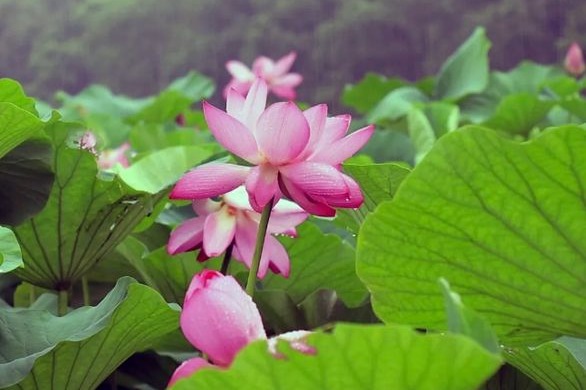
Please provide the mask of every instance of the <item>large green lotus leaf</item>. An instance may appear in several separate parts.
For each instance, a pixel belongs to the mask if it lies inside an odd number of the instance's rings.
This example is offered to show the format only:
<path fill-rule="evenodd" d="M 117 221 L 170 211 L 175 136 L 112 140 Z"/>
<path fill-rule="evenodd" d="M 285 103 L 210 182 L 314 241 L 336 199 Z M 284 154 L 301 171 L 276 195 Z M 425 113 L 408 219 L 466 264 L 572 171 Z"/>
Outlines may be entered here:
<path fill-rule="evenodd" d="M 196 72 L 192 71 L 185 76 L 174 81 L 151 102 L 130 118 L 129 121 L 134 123 L 138 122 L 157 123 L 161 123 L 172 120 L 186 109 L 193 103 L 209 97 L 213 94 L 214 89 L 214 85 L 212 80 Z"/>
<path fill-rule="evenodd" d="M 12 103 L 6 102 L 0 102 L 0 159 L 8 153 L 8 152 L 28 139 L 35 136 L 39 136 L 45 124 L 34 115 L 19 107 Z"/>
<path fill-rule="evenodd" d="M 488 86 L 482 93 L 472 95 L 467 97 L 461 101 L 460 106 L 464 116 L 473 122 L 478 123 L 482 122 L 490 118 L 494 113 L 501 100 L 509 95 L 523 93 L 537 96 L 547 84 L 551 80 L 558 78 L 563 75 L 559 68 L 550 66 L 546 66 L 525 61 L 511 71 L 505 72 L 496 71 L 491 73 Z"/>
<path fill-rule="evenodd" d="M 344 164 L 344 171 L 356 180 L 360 186 L 364 197 L 364 203 L 359 209 L 338 209 L 336 221 L 340 222 L 347 228 L 353 232 L 357 233 L 366 215 L 374 210 L 378 204 L 384 201 L 392 199 L 399 186 L 405 177 L 409 174 L 410 170 L 403 166 L 395 163 L 373 164 L 349 164 Z"/>
<path fill-rule="evenodd" d="M 566 110 L 570 114 L 566 117 L 566 121 L 570 120 L 570 116 L 576 116 L 581 121 L 586 121 L 586 100 L 576 96 L 577 97 L 573 97 L 564 99 L 559 102 L 560 106 Z"/>
<path fill-rule="evenodd" d="M 7 79 L 1 79 L 0 85 L 0 224 L 16 225 L 40 211 L 44 206 L 48 198 L 53 179 L 53 174 L 51 168 L 52 149 L 49 142 L 43 138 L 43 129 L 45 124 L 29 111 L 30 99 L 25 96 L 19 85 Z M 4 98 L 13 102 L 1 102 Z M 23 105 L 23 109 L 15 104 Z M 3 84 L 7 89 L 3 90 Z"/>
<path fill-rule="evenodd" d="M 97 306 L 79 308 L 60 318 L 45 310 L 11 309 L 0 311 L 0 332 L 2 339 L 0 346 L 0 387 L 14 389 L 94 389 L 125 360 L 134 353 L 149 347 L 157 339 L 178 328 L 178 312 L 167 305 L 160 295 L 148 287 L 135 282 L 130 278 L 121 278 L 111 292 Z"/>
<path fill-rule="evenodd" d="M 54 174 L 51 166 L 53 158 L 53 149 L 51 144 L 48 140 L 39 138 L 32 138 L 23 142 L 0 159 L 0 223 L 11 225 L 17 225 L 42 210 L 48 200 L 54 180 Z"/>
<path fill-rule="evenodd" d="M 367 115 L 367 121 L 371 123 L 378 123 L 386 121 L 394 121 L 399 119 L 407 114 L 414 104 L 429 101 L 429 99 L 425 94 L 415 87 L 409 86 L 404 86 L 393 90 L 386 95 Z"/>
<path fill-rule="evenodd" d="M 284 345 L 279 345 L 280 359 L 268 354 L 266 342 L 258 342 L 244 348 L 228 370 L 201 370 L 188 379 L 178 381 L 172 390 L 195 389 L 233 389 L 282 390 L 286 389 L 323 390 L 345 389 L 458 390 L 475 390 L 497 370 L 501 363 L 501 358 L 484 350 L 472 340 L 460 335 L 424 335 L 404 326 L 358 325 L 338 325 L 332 334 L 317 333 L 310 336 L 308 343 L 316 349 L 316 355 L 305 355 Z"/>
<path fill-rule="evenodd" d="M 409 112 L 407 116 L 408 131 L 413 145 L 416 151 L 415 162 L 418 163 L 431 149 L 438 138 L 449 132 L 454 130 L 458 127 L 459 111 L 458 107 L 452 104 L 441 102 L 434 102 L 421 107 L 413 107 Z"/>
<path fill-rule="evenodd" d="M 291 272 L 288 278 L 269 273 L 262 282 L 264 290 L 283 290 L 287 292 L 294 302 L 298 304 L 311 294 L 320 289 L 325 288 L 335 290 L 340 298 L 349 306 L 357 306 L 363 302 L 367 294 L 365 287 L 356 275 L 355 266 L 355 250 L 336 235 L 323 234 L 318 227 L 309 223 L 305 223 L 298 228 L 298 237 L 294 238 L 284 237 L 280 240 L 284 244 L 291 261 Z"/>
<path fill-rule="evenodd" d="M 477 28 L 473 33 L 446 61 L 442 66 L 437 77 L 435 95 L 440 99 L 447 99 L 456 100 L 468 95 L 480 92 L 484 90 L 488 83 L 489 77 L 489 61 L 488 54 L 491 44 L 487 37 L 484 28 Z"/>
<path fill-rule="evenodd" d="M 0 274 L 9 272 L 23 265 L 21 250 L 14 234 L 10 229 L 0 226 Z"/>
<path fill-rule="evenodd" d="M 374 73 L 367 73 L 360 82 L 354 85 L 346 85 L 343 92 L 342 99 L 342 103 L 353 108 L 358 112 L 365 115 L 370 110 L 391 91 L 405 85 L 405 81 L 393 78 L 389 79 L 384 76 Z"/>
<path fill-rule="evenodd" d="M 562 342 L 556 341 L 551 341 L 534 348 L 527 347 L 509 348 L 504 348 L 504 355 L 508 362 L 514 365 L 531 378 L 542 386 L 547 390 L 581 390 L 586 388 L 586 369 L 567 348 Z"/>
<path fill-rule="evenodd" d="M 136 169 L 145 175 L 145 184 L 139 187 L 137 183 L 126 183 L 117 176 L 101 178 L 98 173 L 95 157 L 90 152 L 74 147 L 75 138 L 80 136 L 78 128 L 74 125 L 56 122 L 47 131 L 52 138 L 56 152 L 54 165 L 56 178 L 47 206 L 38 215 L 14 229 L 22 248 L 25 267 L 16 271 L 19 276 L 32 284 L 57 290 L 66 289 L 122 241 L 167 193 L 167 186 L 197 161 L 194 155 L 185 166 L 175 165 L 166 172 L 169 176 L 167 181 L 153 172 L 161 166 L 166 166 L 164 162 L 153 161 L 150 166 L 142 164 Z M 209 153 L 201 149 L 200 161 L 208 157 Z"/>
<path fill-rule="evenodd" d="M 402 161 L 412 165 L 414 164 L 414 149 L 411 141 L 407 135 L 401 130 L 393 130 L 384 129 L 375 131 L 368 143 L 364 147 L 361 152 L 371 157 L 376 163 L 385 163 L 391 161 Z"/>
<path fill-rule="evenodd" d="M 360 232 L 358 242 L 358 273 L 372 293 L 375 312 L 386 322 L 406 323 L 418 327 L 442 329 L 446 322 L 443 301 L 437 285 L 437 279 L 444 276 L 469 307 L 488 319 L 502 342 L 526 343 L 552 339 L 562 334 L 583 337 L 586 333 L 586 242 L 583 235 L 586 230 L 586 159 L 581 157 L 586 147 L 586 130 L 571 126 L 551 130 L 529 143 L 516 143 L 505 139 L 489 129 L 470 126 L 444 136 L 402 184 L 393 201 L 380 205 L 374 213 L 368 216 Z"/>
<path fill-rule="evenodd" d="M 104 86 L 98 85 L 91 85 L 83 90 L 77 95 L 69 95 L 63 92 L 58 93 L 57 98 L 64 104 L 59 110 L 65 120 L 77 120 L 85 118 L 90 115 L 97 115 L 110 116 L 120 118 L 126 118 L 136 113 L 153 101 L 153 97 L 139 99 L 135 99 L 121 95 L 114 95 L 109 89 Z"/>
<path fill-rule="evenodd" d="M 122 180 L 136 190 L 152 193 L 156 193 L 162 188 L 168 187 L 174 183 L 184 174 L 185 170 L 195 166 L 213 155 L 213 146 L 209 148 L 200 146 L 175 146 L 156 151 L 139 160 L 126 169 L 120 171 L 119 175 Z"/>
<path fill-rule="evenodd" d="M 517 94 L 511 94 L 500 101 L 493 116 L 483 123 L 483 125 L 497 130 L 501 130 L 511 134 L 517 134 L 526 135 L 536 126 L 545 119 L 548 113 L 554 105 L 554 101 L 546 101 L 540 100 L 537 96 L 526 93 L 521 93 Z"/>
<path fill-rule="evenodd" d="M 193 251 L 172 256 L 167 253 L 165 247 L 149 252 L 144 244 L 134 237 L 128 237 L 117 249 L 125 258 L 138 272 L 145 283 L 156 290 L 169 302 L 174 302 L 182 304 L 187 289 L 194 275 L 205 268 L 217 268 L 218 264 L 218 260 L 210 260 L 205 263 L 201 263 L 196 260 L 196 255 Z"/>
<path fill-rule="evenodd" d="M 37 116 L 37 112 L 35 106 L 35 100 L 27 96 L 24 91 L 21 85 L 17 82 L 11 79 L 5 78 L 0 78 L 0 102 L 7 102 L 11 103 L 24 110 L 36 116 Z"/>

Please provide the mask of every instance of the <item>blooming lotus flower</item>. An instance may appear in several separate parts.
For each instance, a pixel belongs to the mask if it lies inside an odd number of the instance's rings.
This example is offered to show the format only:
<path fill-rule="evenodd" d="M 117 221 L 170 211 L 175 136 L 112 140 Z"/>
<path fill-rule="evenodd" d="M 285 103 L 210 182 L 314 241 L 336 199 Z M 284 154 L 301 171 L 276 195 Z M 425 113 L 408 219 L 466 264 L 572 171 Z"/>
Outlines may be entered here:
<path fill-rule="evenodd" d="M 250 268 L 255 246 L 256 237 L 261 215 L 251 208 L 246 191 L 242 186 L 222 196 L 219 202 L 211 200 L 197 200 L 193 202 L 193 209 L 199 215 L 195 218 L 186 220 L 171 233 L 167 248 L 169 254 L 174 254 L 201 248 L 199 261 L 222 254 L 231 244 L 233 247 L 232 258 L 244 263 Z M 303 210 L 293 203 L 282 199 L 273 209 L 267 230 L 267 233 L 296 235 L 295 227 L 306 219 L 308 215 Z M 290 262 L 286 251 L 276 238 L 268 234 L 265 239 L 265 244 L 257 276 L 263 279 L 268 269 L 287 277 L 290 271 Z"/>
<path fill-rule="evenodd" d="M 204 359 L 199 357 L 197 357 L 185 361 L 177 367 L 168 383 L 167 387 L 171 387 L 180 379 L 188 377 L 194 374 L 194 373 L 202 368 L 209 367 L 214 367 Z"/>
<path fill-rule="evenodd" d="M 259 57 L 255 60 L 251 69 L 241 62 L 232 60 L 226 63 L 226 68 L 232 76 L 232 80 L 227 85 L 224 90 L 224 97 L 228 96 L 230 90 L 234 89 L 244 96 L 249 91 L 256 78 L 261 78 L 265 80 L 271 92 L 281 98 L 288 100 L 293 100 L 297 97 L 294 88 L 301 83 L 303 79 L 301 75 L 297 73 L 288 73 L 292 65 L 296 58 L 296 53 L 292 52 L 276 61 L 263 56 Z"/>
<path fill-rule="evenodd" d="M 114 149 L 110 149 L 102 151 L 99 155 L 98 160 L 98 165 L 101 170 L 105 170 L 113 168 L 116 164 L 120 164 L 125 168 L 129 166 L 129 162 L 126 153 L 131 147 L 129 143 L 125 143 Z"/>
<path fill-rule="evenodd" d="M 200 166 L 183 176 L 178 182 L 169 196 L 173 199 L 199 199 L 217 196 L 245 184 L 253 210 L 260 212 L 272 199 L 277 200 L 284 195 L 312 214 L 323 216 L 335 216 L 334 207 L 357 208 L 362 204 L 363 198 L 358 184 L 350 177 L 340 172 L 341 163 L 359 150 L 370 138 L 374 130 L 372 124 L 346 136 L 351 119 L 349 115 L 328 117 L 327 105 L 318 105 L 302 112 L 294 103 L 276 103 L 266 108 L 267 84 L 258 78 L 245 98 L 232 89 L 227 96 L 227 113 L 204 101 L 203 111 L 210 130 L 220 144 L 229 151 L 253 165 L 248 167 L 231 164 L 213 163 Z"/>
<path fill-rule="evenodd" d="M 240 350 L 250 342 L 261 339 L 266 339 L 266 335 L 259 312 L 255 304 L 232 276 L 225 276 L 216 271 L 205 270 L 194 277 L 187 291 L 180 319 L 180 326 L 185 336 L 189 342 L 209 357 L 214 364 L 225 367 L 229 365 Z"/>
<path fill-rule="evenodd" d="M 586 67 L 582 50 L 578 43 L 574 42 L 569 48 L 566 55 L 564 63 L 567 72 L 576 77 L 578 77 L 586 71 Z"/>

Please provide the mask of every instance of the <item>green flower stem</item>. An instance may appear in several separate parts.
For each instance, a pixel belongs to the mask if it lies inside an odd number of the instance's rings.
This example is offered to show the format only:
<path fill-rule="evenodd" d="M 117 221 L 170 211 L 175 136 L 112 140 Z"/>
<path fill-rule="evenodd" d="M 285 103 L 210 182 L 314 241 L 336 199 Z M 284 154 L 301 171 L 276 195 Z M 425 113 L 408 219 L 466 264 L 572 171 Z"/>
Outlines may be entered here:
<path fill-rule="evenodd" d="M 233 245 L 234 244 L 232 244 L 227 247 L 221 266 L 220 272 L 224 275 L 226 275 L 228 270 L 229 265 L 232 257 Z"/>
<path fill-rule="evenodd" d="M 63 316 L 67 314 L 68 308 L 68 291 L 66 290 L 59 290 L 58 295 L 58 314 L 59 316 Z"/>
<path fill-rule="evenodd" d="M 82 276 L 81 280 L 82 286 L 83 301 L 85 306 L 90 306 L 91 304 L 90 295 L 89 282 L 87 276 Z"/>
<path fill-rule="evenodd" d="M 251 297 L 254 295 L 256 279 L 259 267 L 267 231 L 269 220 L 273 206 L 273 199 L 271 199 L 263 209 L 259 226 L 255 248 L 255 250 L 246 286 L 246 291 Z"/>

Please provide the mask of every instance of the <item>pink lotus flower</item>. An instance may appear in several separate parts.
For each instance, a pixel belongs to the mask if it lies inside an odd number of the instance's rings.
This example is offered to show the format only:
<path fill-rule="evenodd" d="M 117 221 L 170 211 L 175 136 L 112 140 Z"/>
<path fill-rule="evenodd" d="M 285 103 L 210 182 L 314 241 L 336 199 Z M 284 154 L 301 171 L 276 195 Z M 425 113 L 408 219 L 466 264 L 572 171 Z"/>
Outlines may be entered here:
<path fill-rule="evenodd" d="M 266 335 L 259 312 L 255 304 L 232 276 L 225 276 L 216 271 L 205 270 L 194 277 L 187 291 L 180 319 L 180 326 L 187 340 L 211 359 L 214 364 L 225 367 L 229 365 L 240 350 L 250 342 L 261 339 L 266 339 Z"/>
<path fill-rule="evenodd" d="M 241 94 L 244 95 L 249 91 L 256 78 L 261 78 L 265 80 L 271 92 L 281 98 L 288 100 L 293 100 L 297 97 L 294 88 L 301 83 L 303 79 L 301 75 L 297 73 L 288 73 L 292 65 L 296 58 L 296 53 L 292 52 L 276 61 L 263 56 L 259 57 L 255 60 L 251 69 L 241 62 L 232 60 L 226 63 L 226 68 L 232 76 L 232 80 L 227 85 L 224 90 L 224 97 L 228 96 L 230 89 L 234 89 Z"/>
<path fill-rule="evenodd" d="M 564 63 L 567 72 L 576 77 L 578 77 L 586 71 L 586 67 L 582 50 L 578 43 L 574 42 L 569 48 L 566 55 Z"/>
<path fill-rule="evenodd" d="M 340 164 L 359 150 L 370 138 L 374 130 L 372 124 L 346 136 L 351 118 L 348 114 L 329 118 L 326 105 L 317 105 L 303 112 L 293 103 L 276 103 L 265 109 L 267 94 L 267 84 L 259 79 L 254 83 L 246 98 L 232 90 L 228 93 L 226 113 L 205 102 L 203 106 L 204 114 L 211 131 L 223 147 L 255 166 L 248 167 L 231 164 L 212 163 L 198 167 L 185 175 L 179 180 L 170 195 L 171 199 L 199 199 L 217 196 L 245 184 L 253 210 L 259 211 L 273 199 L 279 199 L 284 195 L 312 214 L 323 216 L 335 216 L 334 207 L 357 208 L 362 204 L 363 198 L 358 184 L 351 178 L 340 172 Z"/>
<path fill-rule="evenodd" d="M 233 245 L 232 258 L 242 262 L 250 268 L 254 250 L 256 237 L 260 220 L 260 214 L 253 210 L 249 203 L 246 191 L 242 186 L 222 196 L 221 202 L 209 200 L 197 200 L 193 202 L 193 207 L 198 217 L 186 220 L 171 233 L 167 249 L 170 254 L 174 254 L 201 248 L 199 260 L 203 261 L 221 254 L 231 245 Z M 308 215 L 303 210 L 293 203 L 282 199 L 273 209 L 267 230 L 267 233 L 296 235 L 295 227 L 306 219 Z M 263 279 L 268 269 L 287 277 L 290 271 L 290 262 L 286 251 L 276 238 L 268 234 L 265 239 L 265 244 L 257 276 Z"/>
<path fill-rule="evenodd" d="M 98 161 L 98 165 L 101 170 L 105 170 L 113 168 L 117 164 L 119 164 L 126 168 L 129 166 L 129 162 L 126 153 L 131 147 L 129 143 L 125 143 L 114 149 L 108 149 L 103 151 L 99 154 Z"/>
<path fill-rule="evenodd" d="M 171 387 L 179 380 L 190 376 L 202 368 L 209 367 L 214 367 L 208 363 L 204 358 L 196 357 L 185 361 L 177 367 L 168 383 L 167 387 Z"/>

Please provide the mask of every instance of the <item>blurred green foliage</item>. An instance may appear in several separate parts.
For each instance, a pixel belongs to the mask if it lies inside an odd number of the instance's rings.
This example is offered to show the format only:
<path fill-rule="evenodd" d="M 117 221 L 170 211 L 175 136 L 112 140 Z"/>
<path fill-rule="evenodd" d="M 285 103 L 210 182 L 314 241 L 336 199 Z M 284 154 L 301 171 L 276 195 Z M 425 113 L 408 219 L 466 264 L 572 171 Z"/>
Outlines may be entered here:
<path fill-rule="evenodd" d="M 223 64 L 230 59 L 240 59 L 249 64 L 260 53 L 276 58 L 294 49 L 299 55 L 294 69 L 306 77 L 299 93 L 301 100 L 334 102 L 344 84 L 357 81 L 368 71 L 412 79 L 437 72 L 442 62 L 471 32 L 475 25 L 484 25 L 494 45 L 490 55 L 494 69 L 511 68 L 524 58 L 543 63 L 559 63 L 569 43 L 586 35 L 586 4 L 581 0 L 536 0 L 524 2 L 513 0 L 320 0 L 220 0 L 0 0 L 0 75 L 20 80 L 32 94 L 48 100 L 57 89 L 75 93 L 91 83 L 105 84 L 115 92 L 136 96 L 144 96 L 160 90 L 172 80 L 194 68 L 222 84 L 229 79 Z"/>

